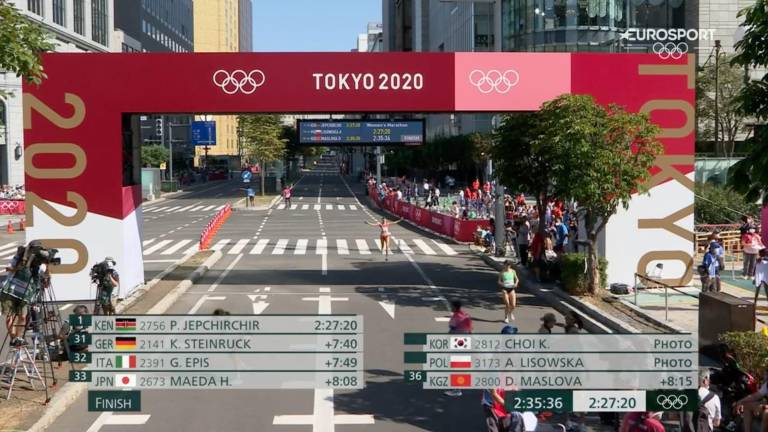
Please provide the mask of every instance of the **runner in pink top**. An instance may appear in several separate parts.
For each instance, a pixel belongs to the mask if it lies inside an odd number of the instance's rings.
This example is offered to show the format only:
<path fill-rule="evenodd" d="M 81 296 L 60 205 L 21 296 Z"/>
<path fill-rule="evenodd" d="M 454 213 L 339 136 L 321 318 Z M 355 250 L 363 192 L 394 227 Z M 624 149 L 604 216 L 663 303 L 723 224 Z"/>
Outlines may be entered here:
<path fill-rule="evenodd" d="M 283 190 L 282 194 L 284 199 L 286 209 L 290 209 L 291 205 L 291 198 L 293 186 L 286 186 Z"/>
<path fill-rule="evenodd" d="M 389 230 L 389 226 L 393 224 L 397 224 L 402 221 L 402 217 L 397 221 L 392 222 L 386 219 L 387 218 L 382 218 L 381 222 L 377 223 L 365 222 L 367 224 L 373 226 L 378 226 L 381 231 L 380 236 L 381 248 L 382 252 L 385 256 L 385 261 L 387 261 L 390 250 L 389 245 L 389 239 L 391 235 Z"/>

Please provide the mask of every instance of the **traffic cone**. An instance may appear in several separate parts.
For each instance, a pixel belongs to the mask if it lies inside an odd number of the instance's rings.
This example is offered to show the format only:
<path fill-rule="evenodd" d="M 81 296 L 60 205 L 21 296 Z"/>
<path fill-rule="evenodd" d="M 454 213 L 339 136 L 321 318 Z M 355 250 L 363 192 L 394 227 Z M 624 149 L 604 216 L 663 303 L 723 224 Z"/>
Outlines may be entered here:
<path fill-rule="evenodd" d="M 19 231 L 25 231 L 25 221 L 22 217 L 19 222 Z"/>
<path fill-rule="evenodd" d="M 11 220 L 8 220 L 7 229 L 7 233 L 10 234 L 14 233 L 15 231 L 12 224 Z"/>

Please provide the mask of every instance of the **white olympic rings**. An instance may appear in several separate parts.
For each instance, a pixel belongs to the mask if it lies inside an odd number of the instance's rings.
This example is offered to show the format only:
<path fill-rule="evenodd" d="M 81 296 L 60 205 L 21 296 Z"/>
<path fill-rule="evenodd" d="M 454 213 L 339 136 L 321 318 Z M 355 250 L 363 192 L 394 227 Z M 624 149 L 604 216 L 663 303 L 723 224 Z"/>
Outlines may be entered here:
<path fill-rule="evenodd" d="M 213 75 L 213 83 L 219 87 L 227 94 L 236 94 L 238 91 L 244 94 L 251 94 L 255 92 L 257 88 L 263 85 L 265 81 L 265 75 L 261 70 L 255 69 L 247 73 L 242 70 L 236 70 L 231 73 L 225 70 L 217 70 Z"/>
<path fill-rule="evenodd" d="M 680 410 L 688 403 L 688 399 L 686 395 L 669 395 L 659 394 L 656 400 L 659 405 L 666 410 L 674 409 L 675 410 Z"/>
<path fill-rule="evenodd" d="M 662 59 L 680 59 L 683 55 L 687 53 L 689 48 L 687 43 L 683 42 L 676 44 L 673 42 L 669 42 L 665 43 L 661 42 L 655 42 L 652 47 L 653 52 L 658 55 Z"/>
<path fill-rule="evenodd" d="M 517 85 L 520 79 L 519 73 L 513 69 L 509 69 L 503 72 L 496 70 L 491 70 L 487 72 L 477 69 L 469 73 L 469 82 L 478 89 L 481 93 L 486 94 L 490 93 L 494 91 L 500 94 L 505 94 L 510 91 L 513 87 Z"/>

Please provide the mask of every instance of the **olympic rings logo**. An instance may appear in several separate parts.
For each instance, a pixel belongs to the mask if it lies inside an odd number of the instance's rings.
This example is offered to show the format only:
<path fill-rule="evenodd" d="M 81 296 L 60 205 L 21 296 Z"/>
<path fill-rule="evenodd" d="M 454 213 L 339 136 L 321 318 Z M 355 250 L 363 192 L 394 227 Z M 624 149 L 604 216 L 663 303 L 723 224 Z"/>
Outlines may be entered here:
<path fill-rule="evenodd" d="M 469 82 L 478 89 L 481 93 L 486 94 L 490 93 L 494 91 L 499 94 L 505 94 L 510 91 L 513 87 L 517 85 L 520 79 L 518 72 L 512 69 L 502 72 L 498 70 L 491 70 L 487 72 L 476 69 L 469 74 Z"/>
<path fill-rule="evenodd" d="M 660 58 L 665 60 L 670 58 L 675 59 L 680 59 L 683 55 L 687 53 L 689 48 L 687 43 L 683 42 L 676 44 L 673 42 L 669 42 L 665 43 L 661 42 L 657 42 L 653 44 L 652 49 L 655 54 L 659 55 Z"/>
<path fill-rule="evenodd" d="M 246 94 L 251 94 L 255 92 L 257 88 L 263 85 L 265 81 L 265 75 L 261 70 L 255 69 L 247 73 L 242 70 L 236 70 L 231 73 L 224 70 L 217 70 L 213 75 L 213 83 L 222 89 L 225 93 L 230 95 L 239 92 Z"/>
<path fill-rule="evenodd" d="M 686 395 L 666 395 L 662 394 L 658 395 L 656 400 L 659 405 L 666 410 L 674 409 L 675 410 L 679 410 L 682 408 L 688 403 L 688 399 Z"/>

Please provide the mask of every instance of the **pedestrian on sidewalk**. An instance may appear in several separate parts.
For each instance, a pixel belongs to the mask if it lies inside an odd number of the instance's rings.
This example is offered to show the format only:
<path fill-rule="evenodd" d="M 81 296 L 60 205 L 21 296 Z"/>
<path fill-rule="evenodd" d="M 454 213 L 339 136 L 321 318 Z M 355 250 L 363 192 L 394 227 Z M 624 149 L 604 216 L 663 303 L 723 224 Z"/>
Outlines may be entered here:
<path fill-rule="evenodd" d="M 584 332 L 584 324 L 582 318 L 575 312 L 571 311 L 565 315 L 565 324 L 564 328 L 566 334 L 578 334 Z"/>
<path fill-rule="evenodd" d="M 538 332 L 540 334 L 552 334 L 552 329 L 556 326 L 557 322 L 555 315 L 552 313 L 547 313 L 541 317 L 542 324 Z"/>
<path fill-rule="evenodd" d="M 452 315 L 448 323 L 449 329 L 449 334 L 471 334 L 473 329 L 473 325 L 471 316 L 462 310 L 462 302 L 458 300 L 452 300 L 451 305 Z M 452 389 L 447 391 L 443 394 L 453 397 L 458 397 L 462 395 L 461 390 L 454 390 Z"/>
<path fill-rule="evenodd" d="M 760 250 L 765 248 L 760 235 L 754 227 L 750 227 L 747 232 L 743 234 L 741 238 L 743 249 L 743 263 L 742 278 L 748 280 L 754 277 L 756 261 Z"/>
<path fill-rule="evenodd" d="M 285 205 L 285 209 L 290 209 L 291 205 L 291 199 L 293 186 L 291 185 L 286 185 L 282 192 L 282 195 L 284 199 Z"/>
<path fill-rule="evenodd" d="M 719 282 L 720 262 L 717 256 L 717 246 L 716 242 L 711 242 L 709 248 L 709 249 L 704 256 L 702 264 L 699 268 L 699 271 L 701 276 L 702 288 L 702 292 L 706 292 L 710 291 L 715 292 L 719 292 Z"/>
<path fill-rule="evenodd" d="M 517 243 L 519 250 L 520 262 L 523 267 L 527 267 L 529 259 L 528 256 L 529 245 L 531 240 L 531 227 L 527 215 L 523 215 L 518 227 L 517 232 Z"/>
<path fill-rule="evenodd" d="M 768 249 L 765 248 L 760 251 L 758 260 L 755 267 L 755 277 L 753 283 L 755 287 L 755 303 L 757 302 L 761 289 L 765 289 L 766 299 L 768 301 Z"/>
<path fill-rule="evenodd" d="M 516 307 L 516 290 L 519 284 L 519 279 L 511 261 L 507 259 L 498 277 L 498 285 L 500 289 L 505 308 L 504 321 L 506 324 L 515 319 L 513 312 Z"/>
<path fill-rule="evenodd" d="M 701 369 L 699 376 L 700 379 L 698 392 L 699 400 L 698 408 L 696 412 L 681 412 L 681 432 L 711 432 L 720 425 L 721 417 L 721 401 L 717 394 L 710 390 L 710 375 L 708 369 Z"/>

